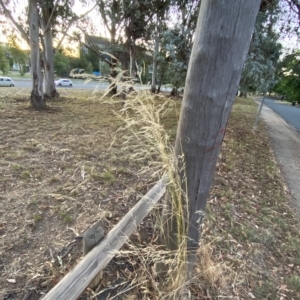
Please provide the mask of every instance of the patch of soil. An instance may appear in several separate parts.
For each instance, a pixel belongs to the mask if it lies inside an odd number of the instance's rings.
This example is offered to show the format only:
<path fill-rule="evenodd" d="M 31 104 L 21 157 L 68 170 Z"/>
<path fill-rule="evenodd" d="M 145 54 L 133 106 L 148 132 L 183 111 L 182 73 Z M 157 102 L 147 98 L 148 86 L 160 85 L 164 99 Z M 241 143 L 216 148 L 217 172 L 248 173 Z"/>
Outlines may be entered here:
<path fill-rule="evenodd" d="M 67 94 L 62 96 L 61 100 L 49 101 L 47 110 L 38 112 L 28 108 L 28 102 L 19 101 L 28 91 L 24 89 L 20 96 L 6 95 L 0 98 L 0 152 L 0 182 L 1 198 L 0 213 L 1 217 L 0 226 L 0 282 L 2 299 L 22 299 L 30 290 L 30 299 L 38 299 L 44 291 L 49 290 L 82 257 L 82 247 L 80 237 L 85 230 L 100 219 L 106 233 L 119 221 L 149 187 L 154 179 L 150 182 L 147 175 L 139 175 L 138 171 L 145 162 L 135 163 L 128 157 L 132 152 L 131 148 L 124 149 L 121 145 L 123 141 L 121 137 L 112 143 L 116 130 L 122 123 L 112 112 L 121 108 L 121 104 L 105 104 L 92 100 L 86 100 L 91 94 L 85 91 L 74 91 L 76 97 L 69 98 Z M 35 297 L 32 290 L 37 292 Z"/>

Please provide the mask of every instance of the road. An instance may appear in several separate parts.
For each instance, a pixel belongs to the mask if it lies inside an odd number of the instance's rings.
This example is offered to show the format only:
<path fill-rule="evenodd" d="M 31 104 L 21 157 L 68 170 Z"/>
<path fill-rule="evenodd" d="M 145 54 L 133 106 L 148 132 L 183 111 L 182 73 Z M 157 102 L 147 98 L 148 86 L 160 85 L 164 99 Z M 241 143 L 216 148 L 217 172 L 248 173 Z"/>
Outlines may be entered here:
<path fill-rule="evenodd" d="M 81 89 L 85 89 L 92 90 L 98 87 L 98 89 L 104 90 L 108 85 L 108 83 L 106 82 L 98 82 L 92 81 L 87 83 L 86 84 L 84 80 L 78 80 L 74 79 L 76 80 L 72 80 L 73 84 L 73 87 L 70 88 Z M 16 87 L 25 88 L 31 88 L 32 83 L 31 79 L 21 79 L 23 80 L 18 79 L 14 79 L 15 85 Z M 68 88 L 70 87 L 62 87 L 63 88 Z M 59 89 L 60 87 L 56 87 Z"/>
<path fill-rule="evenodd" d="M 58 89 L 63 88 L 74 89 L 78 89 L 93 90 L 96 88 L 99 90 L 104 90 L 108 87 L 109 83 L 107 82 L 100 82 L 92 81 L 85 83 L 85 81 L 83 80 L 76 79 L 72 79 L 73 85 L 73 87 L 57 87 Z M 16 87 L 25 88 L 31 88 L 32 83 L 31 79 L 14 79 L 15 85 Z M 143 85 L 137 84 L 133 87 L 137 90 L 146 89 L 150 89 L 150 85 Z M 171 88 L 162 87 L 161 90 L 164 91 L 171 91 Z"/>
<path fill-rule="evenodd" d="M 275 112 L 289 124 L 293 126 L 294 128 L 300 132 L 300 108 L 296 107 L 286 104 L 281 104 L 281 103 L 274 100 L 275 99 L 266 98 L 265 100 L 265 104 Z"/>

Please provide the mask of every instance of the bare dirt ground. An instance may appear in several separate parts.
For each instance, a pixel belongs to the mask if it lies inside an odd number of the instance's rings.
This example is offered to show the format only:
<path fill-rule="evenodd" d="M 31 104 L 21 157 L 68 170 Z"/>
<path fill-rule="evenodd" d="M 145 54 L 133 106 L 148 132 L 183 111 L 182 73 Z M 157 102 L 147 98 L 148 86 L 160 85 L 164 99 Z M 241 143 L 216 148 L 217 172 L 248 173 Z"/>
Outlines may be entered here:
<path fill-rule="evenodd" d="M 67 97 L 68 91 L 62 92 L 62 98 L 50 103 L 47 111 L 39 112 L 28 109 L 27 90 L 18 90 L 18 94 L 12 94 L 10 90 L 1 89 L 0 117 L 0 177 L 1 201 L 0 212 L 0 236 L 1 240 L 0 261 L 0 291 L 3 299 L 22 299 L 23 294 L 30 288 L 46 290 L 53 286 L 80 256 L 81 243 L 76 243 L 75 237 L 80 235 L 92 224 L 100 219 L 107 232 L 135 203 L 153 181 L 149 176 L 141 176 L 136 173 L 145 162 L 132 162 L 128 156 L 136 145 L 121 146 L 122 138 L 112 144 L 115 132 L 122 123 L 112 112 L 121 108 L 121 104 L 100 104 L 92 99 L 86 99 L 92 94 L 85 92 L 73 92 L 71 97 Z"/>
<path fill-rule="evenodd" d="M 128 144 L 127 131 L 114 132 L 124 123 L 114 114 L 122 107 L 121 103 L 110 104 L 97 101 L 101 95 L 93 95 L 89 92 L 61 90 L 61 98 L 49 103 L 49 110 L 38 112 L 28 109 L 28 89 L 1 89 L 0 102 L 0 300 L 39 299 L 53 287 L 72 267 L 82 257 L 80 236 L 90 226 L 100 220 L 106 234 L 146 192 L 159 177 L 151 177 L 151 162 L 157 158 L 133 159 L 132 155 L 142 147 L 139 141 L 132 139 Z M 300 235 L 299 224 L 289 204 L 289 198 L 273 155 L 268 137 L 261 124 L 257 133 L 251 131 L 256 112 L 256 105 L 252 100 L 237 99 L 231 116 L 207 209 L 198 261 L 190 285 L 191 299 L 300 299 Z M 163 291 L 166 286 L 153 275 L 153 260 L 151 254 L 157 241 L 157 230 L 154 212 L 144 221 L 138 233 L 133 234 L 131 244 L 125 246 L 118 257 L 112 261 L 104 271 L 104 280 L 99 288 L 106 290 L 93 298 L 94 293 L 88 289 L 80 299 L 163 299 L 157 290 Z M 162 120 L 172 140 L 175 136 L 179 105 L 175 104 L 174 110 L 163 115 Z M 120 282 L 125 284 L 127 291 L 116 296 Z M 134 243 L 136 250 L 130 251 Z M 137 245 L 141 250 L 139 254 L 136 249 Z M 150 171 L 141 173 L 141 169 Z M 127 289 L 134 281 L 134 286 Z M 158 102 L 164 101 L 161 97 Z"/>

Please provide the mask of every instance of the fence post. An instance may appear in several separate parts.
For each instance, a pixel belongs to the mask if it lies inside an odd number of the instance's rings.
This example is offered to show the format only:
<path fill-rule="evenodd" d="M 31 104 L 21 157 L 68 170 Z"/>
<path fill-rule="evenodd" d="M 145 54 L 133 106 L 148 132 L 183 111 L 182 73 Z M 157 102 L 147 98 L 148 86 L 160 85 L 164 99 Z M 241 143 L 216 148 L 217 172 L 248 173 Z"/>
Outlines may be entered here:
<path fill-rule="evenodd" d="M 103 239 L 104 235 L 104 231 L 102 227 L 98 224 L 96 224 L 89 228 L 83 235 L 83 254 L 84 256 L 91 250 Z M 95 289 L 99 284 L 103 277 L 103 271 L 102 269 L 99 273 L 90 284 L 89 287 L 93 289 Z"/>

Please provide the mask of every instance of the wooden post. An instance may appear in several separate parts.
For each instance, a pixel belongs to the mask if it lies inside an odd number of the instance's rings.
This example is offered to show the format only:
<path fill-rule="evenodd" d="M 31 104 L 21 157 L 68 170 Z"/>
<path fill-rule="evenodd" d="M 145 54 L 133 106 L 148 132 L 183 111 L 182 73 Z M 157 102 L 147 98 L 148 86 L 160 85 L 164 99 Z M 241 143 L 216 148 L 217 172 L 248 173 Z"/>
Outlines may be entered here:
<path fill-rule="evenodd" d="M 83 235 L 83 255 L 85 256 L 91 250 L 103 239 L 104 235 L 104 231 L 102 227 L 98 224 L 96 224 L 89 228 Z M 90 288 L 95 289 L 99 284 L 103 277 L 103 270 L 101 270 L 97 276 L 94 279 L 89 286 Z"/>
<path fill-rule="evenodd" d="M 187 274 L 191 275 L 196 259 L 196 254 L 199 247 L 200 231 L 209 192 L 231 109 L 239 83 L 241 74 L 249 47 L 251 38 L 254 28 L 255 20 L 260 6 L 261 0 L 222 0 L 202 0 L 186 80 L 175 144 L 175 154 L 178 158 L 178 165 L 183 198 L 188 196 L 185 214 L 187 215 L 187 258 L 188 264 Z M 170 227 L 165 234 L 179 245 L 177 227 Z M 168 211 L 172 212 L 172 207 L 168 207 Z"/>
<path fill-rule="evenodd" d="M 96 245 L 59 283 L 46 295 L 41 299 L 46 300 L 76 300 L 97 275 L 111 260 L 117 252 L 129 238 L 157 202 L 165 194 L 167 180 L 167 176 L 164 176 L 161 180 L 156 183 L 152 188 L 121 220 L 104 238 L 101 242 Z"/>

